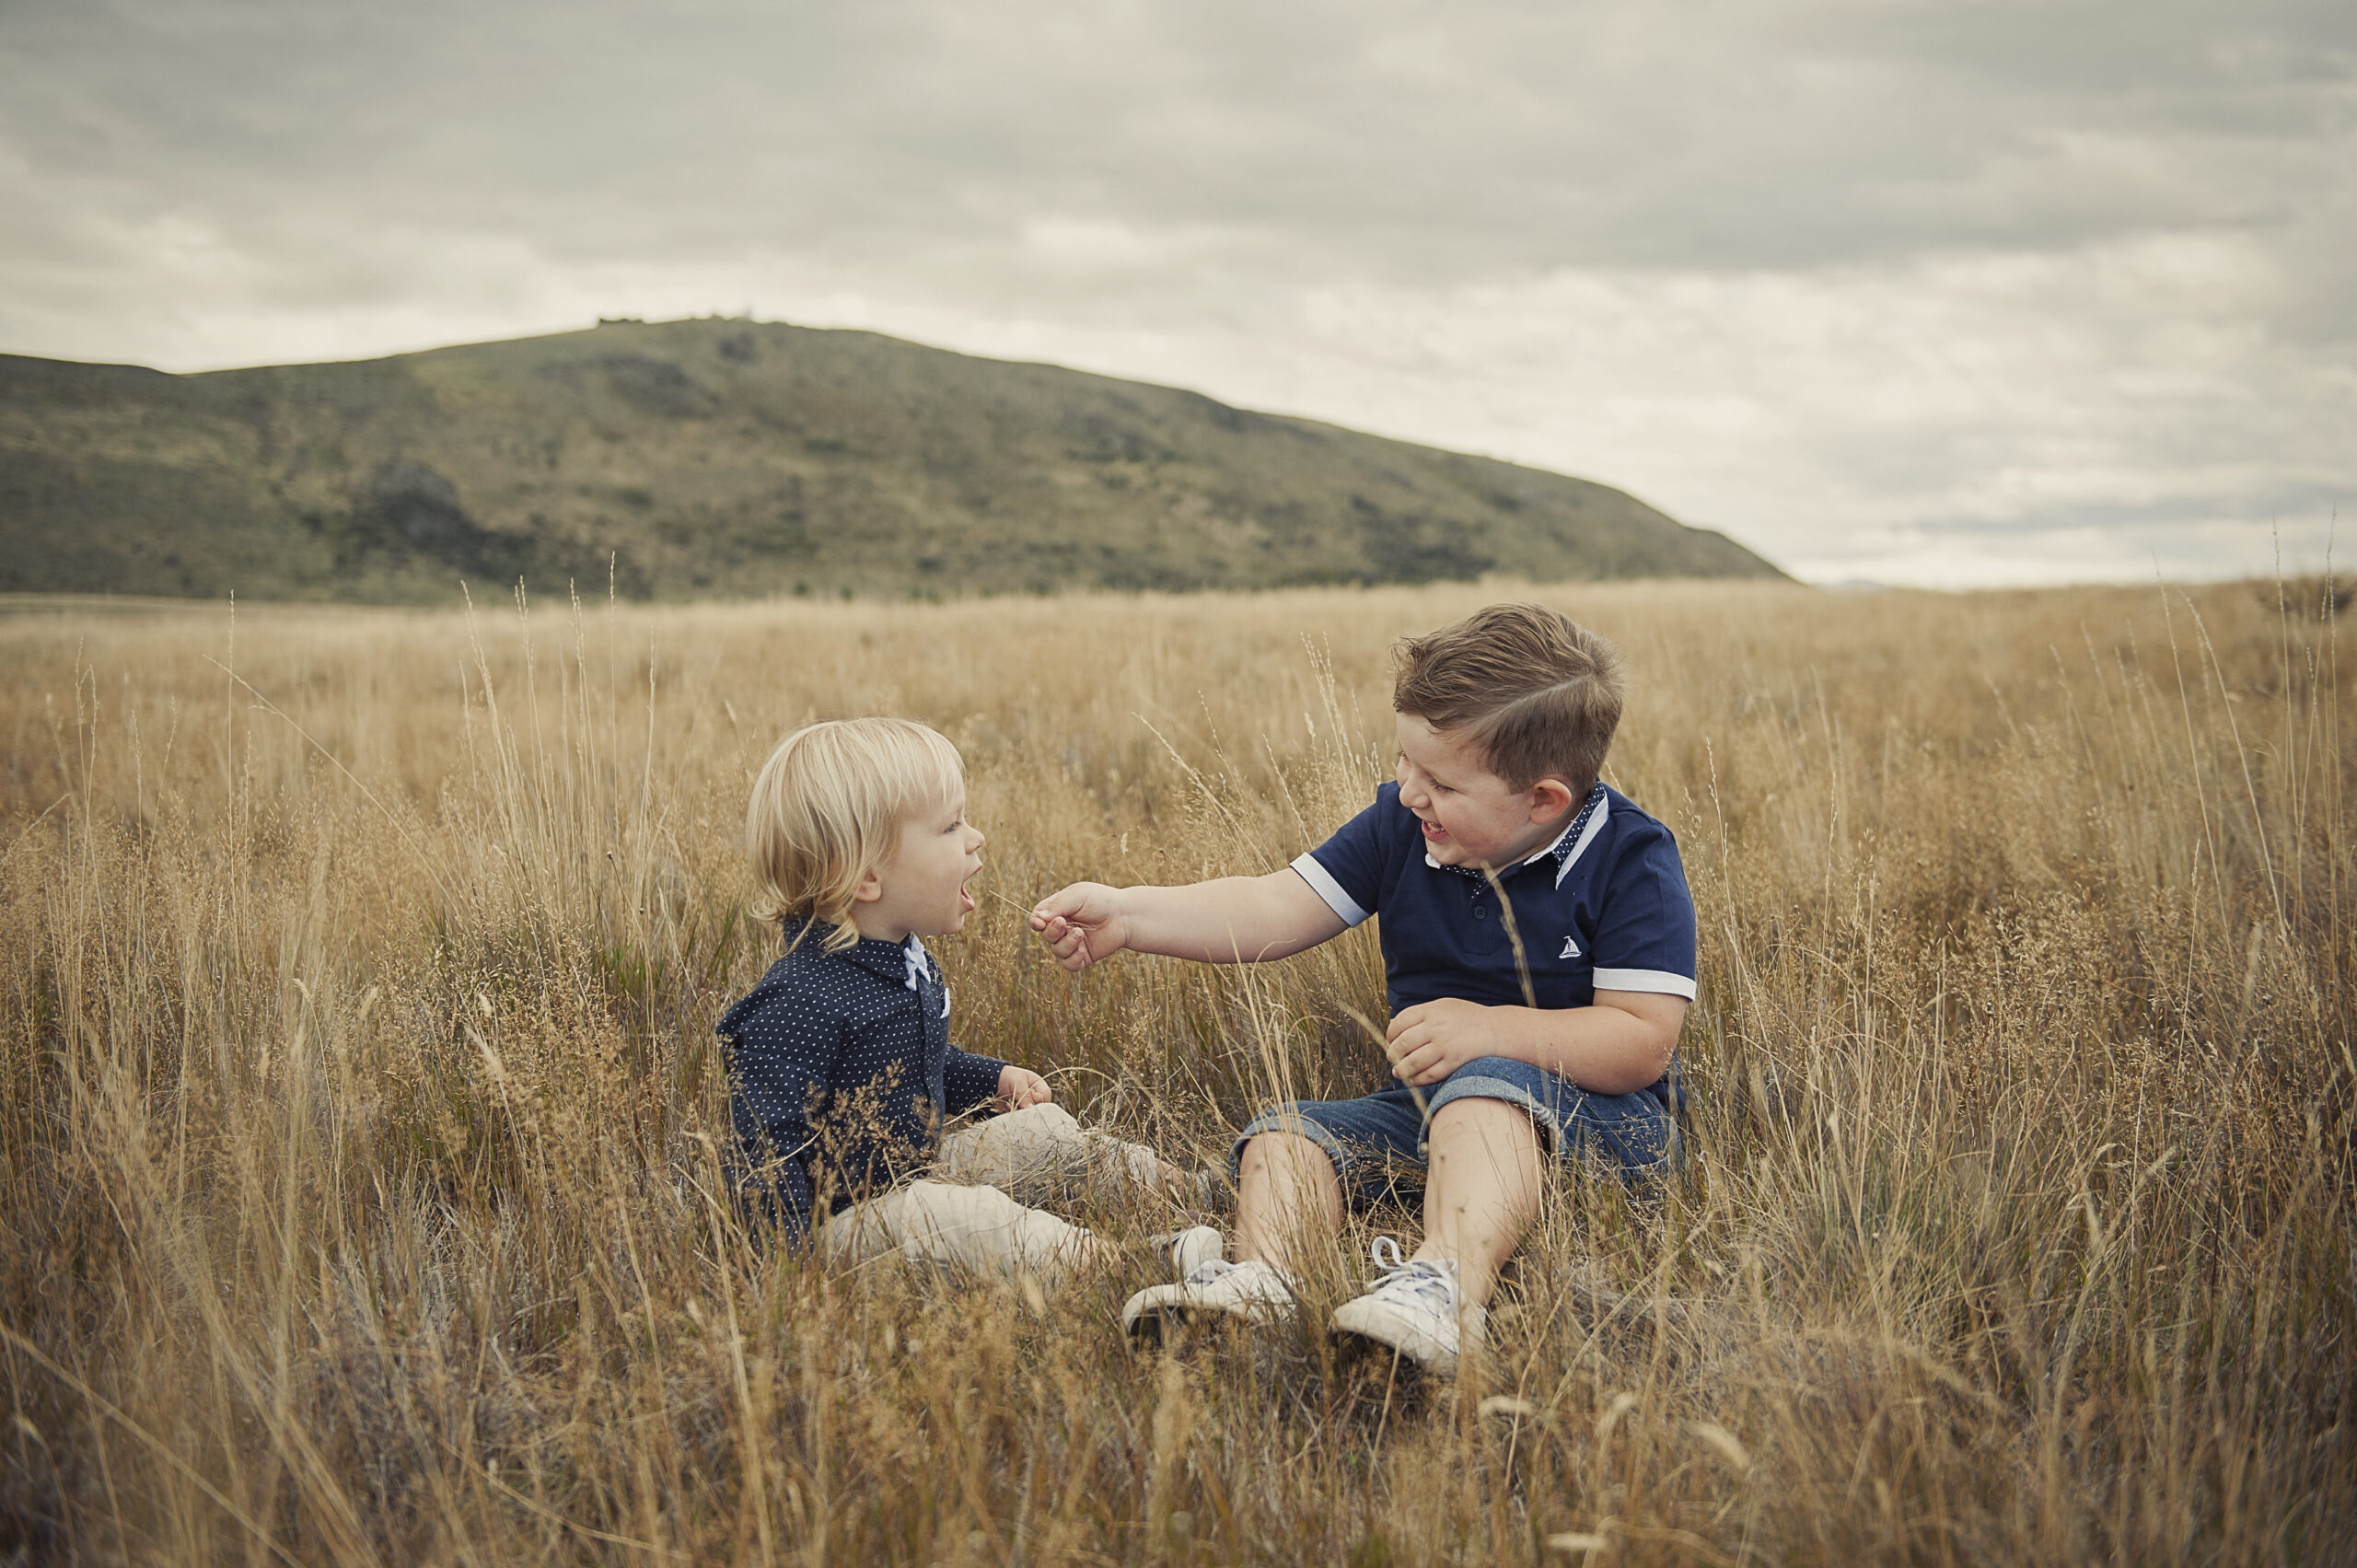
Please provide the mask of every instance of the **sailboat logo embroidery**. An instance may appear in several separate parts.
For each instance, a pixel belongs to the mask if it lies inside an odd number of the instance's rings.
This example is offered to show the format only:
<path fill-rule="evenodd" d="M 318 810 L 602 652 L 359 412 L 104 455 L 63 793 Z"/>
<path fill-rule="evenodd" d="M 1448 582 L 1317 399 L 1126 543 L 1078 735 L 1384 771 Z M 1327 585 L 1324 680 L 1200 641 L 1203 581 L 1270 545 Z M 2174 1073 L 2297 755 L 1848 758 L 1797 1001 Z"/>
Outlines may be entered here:
<path fill-rule="evenodd" d="M 1574 958 L 1583 955 L 1573 937 L 1567 935 L 1562 951 L 1558 958 Z"/>

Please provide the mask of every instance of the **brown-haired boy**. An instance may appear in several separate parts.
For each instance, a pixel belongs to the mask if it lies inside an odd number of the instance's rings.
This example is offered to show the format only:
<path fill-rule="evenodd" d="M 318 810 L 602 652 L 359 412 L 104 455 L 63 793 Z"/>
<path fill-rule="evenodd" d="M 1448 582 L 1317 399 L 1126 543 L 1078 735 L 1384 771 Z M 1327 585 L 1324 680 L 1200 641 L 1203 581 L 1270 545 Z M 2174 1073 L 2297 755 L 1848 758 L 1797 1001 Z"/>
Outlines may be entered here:
<path fill-rule="evenodd" d="M 1181 1283 L 1140 1291 L 1123 1311 L 1132 1333 L 1158 1332 L 1167 1319 L 1221 1315 L 1262 1322 L 1294 1308 L 1296 1249 L 1331 1242 L 1346 1204 L 1378 1197 L 1393 1165 L 1425 1165 L 1424 1241 L 1411 1259 L 1387 1237 L 1374 1248 L 1384 1279 L 1334 1313 L 1334 1327 L 1450 1374 L 1463 1348 L 1478 1347 L 1494 1276 L 1538 1214 L 1544 1159 L 1594 1158 L 1634 1179 L 1665 1170 L 1677 1156 L 1673 1050 L 1695 985 L 1694 910 L 1670 831 L 1597 778 L 1621 711 L 1618 655 L 1603 639 L 1540 606 L 1495 605 L 1397 650 L 1398 779 L 1324 844 L 1277 873 L 1171 888 L 1071 885 L 1036 906 L 1031 923 L 1074 970 L 1124 948 L 1214 962 L 1267 960 L 1300 952 L 1378 912 L 1390 1018 L 1387 1047 L 1398 1085 L 1353 1100 L 1286 1104 L 1260 1113 L 1238 1136 L 1237 1261 L 1208 1261 Z"/>

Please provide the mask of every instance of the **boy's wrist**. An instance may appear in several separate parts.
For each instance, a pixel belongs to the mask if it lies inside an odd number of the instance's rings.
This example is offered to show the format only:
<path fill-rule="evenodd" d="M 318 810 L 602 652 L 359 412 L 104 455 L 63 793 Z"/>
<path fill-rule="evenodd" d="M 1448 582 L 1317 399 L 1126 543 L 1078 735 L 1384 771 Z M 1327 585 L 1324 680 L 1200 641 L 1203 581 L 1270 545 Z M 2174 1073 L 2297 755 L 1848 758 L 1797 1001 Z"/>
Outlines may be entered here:
<path fill-rule="evenodd" d="M 1547 1058 L 1552 1055 L 1552 1025 L 1555 1016 L 1550 1011 L 1520 1005 L 1495 1005 L 1488 1007 L 1490 1024 L 1501 1047 L 1497 1054 L 1534 1065 L 1548 1066 Z"/>
<path fill-rule="evenodd" d="M 1140 915 L 1138 893 L 1144 889 L 1137 887 L 1113 887 L 1107 884 L 1107 901 L 1110 913 L 1106 923 L 1118 928 L 1123 938 L 1122 947 L 1134 947 L 1137 942 Z"/>

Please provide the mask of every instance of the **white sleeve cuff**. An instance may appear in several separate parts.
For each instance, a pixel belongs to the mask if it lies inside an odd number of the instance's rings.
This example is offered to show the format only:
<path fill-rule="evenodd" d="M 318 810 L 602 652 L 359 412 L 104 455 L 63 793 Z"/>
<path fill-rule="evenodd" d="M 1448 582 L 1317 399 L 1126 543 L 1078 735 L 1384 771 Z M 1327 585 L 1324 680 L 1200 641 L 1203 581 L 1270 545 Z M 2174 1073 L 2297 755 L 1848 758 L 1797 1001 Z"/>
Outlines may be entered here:
<path fill-rule="evenodd" d="M 1369 918 L 1369 912 L 1359 906 L 1341 888 L 1329 872 L 1308 853 L 1305 853 L 1291 862 L 1291 866 L 1344 923 L 1346 927 L 1354 927 Z"/>
<path fill-rule="evenodd" d="M 1650 993 L 1674 994 L 1690 1001 L 1696 996 L 1696 981 L 1690 977 L 1662 970 L 1599 968 L 1592 971 L 1595 990 Z"/>

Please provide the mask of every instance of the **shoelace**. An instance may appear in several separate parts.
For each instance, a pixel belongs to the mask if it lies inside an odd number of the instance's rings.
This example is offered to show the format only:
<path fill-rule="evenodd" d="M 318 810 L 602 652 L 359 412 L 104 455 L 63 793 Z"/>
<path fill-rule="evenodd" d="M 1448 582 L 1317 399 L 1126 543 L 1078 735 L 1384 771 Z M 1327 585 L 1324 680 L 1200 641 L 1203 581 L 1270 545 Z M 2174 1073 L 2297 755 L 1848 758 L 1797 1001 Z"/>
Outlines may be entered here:
<path fill-rule="evenodd" d="M 1223 1259 L 1213 1259 L 1200 1264 L 1188 1275 L 1183 1283 L 1190 1286 L 1202 1286 L 1213 1283 L 1239 1265 Z"/>
<path fill-rule="evenodd" d="M 1456 1311 L 1457 1292 L 1454 1264 L 1407 1260 L 1396 1239 L 1387 1236 L 1376 1237 L 1370 1249 L 1372 1260 L 1383 1275 L 1375 1284 L 1375 1293 L 1408 1297 L 1431 1309 L 1445 1314 Z"/>

